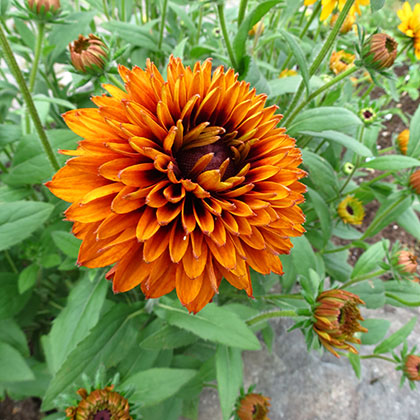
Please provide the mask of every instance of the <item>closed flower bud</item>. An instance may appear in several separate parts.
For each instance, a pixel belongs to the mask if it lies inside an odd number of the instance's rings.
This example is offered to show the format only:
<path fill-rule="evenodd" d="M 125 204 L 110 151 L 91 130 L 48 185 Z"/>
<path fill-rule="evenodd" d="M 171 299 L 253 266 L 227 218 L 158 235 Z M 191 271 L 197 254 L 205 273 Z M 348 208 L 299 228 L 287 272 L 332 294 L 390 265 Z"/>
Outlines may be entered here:
<path fill-rule="evenodd" d="M 84 37 L 83 35 L 79 35 L 79 38 L 73 42 L 73 44 L 70 43 L 69 46 L 71 61 L 76 70 L 83 73 L 100 73 L 103 69 L 108 58 L 108 49 L 101 39 L 92 34 L 89 34 L 89 38 Z"/>
<path fill-rule="evenodd" d="M 398 147 L 401 153 L 405 155 L 406 155 L 408 147 L 409 137 L 409 130 L 407 129 L 405 129 L 398 135 L 397 140 Z"/>
<path fill-rule="evenodd" d="M 355 16 L 350 14 L 348 14 L 345 19 L 340 29 L 340 34 L 345 34 L 350 31 L 354 24 L 356 20 Z M 333 27 L 338 17 L 338 13 L 332 15 L 330 22 L 330 26 Z"/>
<path fill-rule="evenodd" d="M 407 273 L 415 273 L 417 269 L 417 258 L 414 254 L 409 251 L 405 250 L 403 250 L 399 252 L 398 257 L 398 265 L 399 265 L 402 272 Z"/>
<path fill-rule="evenodd" d="M 404 367 L 404 371 L 408 379 L 412 381 L 419 381 L 420 379 L 420 356 L 414 355 L 410 354 L 412 355 L 408 355 L 405 361 Z"/>
<path fill-rule="evenodd" d="M 60 9 L 60 0 L 28 0 L 28 6 L 31 11 L 37 15 L 41 16 L 45 16 L 47 13 L 54 14 Z"/>
<path fill-rule="evenodd" d="M 363 47 L 363 60 L 366 67 L 377 70 L 382 70 L 391 67 L 396 59 L 398 43 L 390 36 L 384 33 L 376 33 L 367 39 Z"/>
<path fill-rule="evenodd" d="M 237 411 L 238 416 L 240 420 L 270 420 L 267 416 L 269 409 L 270 403 L 268 398 L 260 394 L 251 393 L 242 398 L 239 404 Z"/>
<path fill-rule="evenodd" d="M 370 107 L 368 107 L 360 110 L 359 115 L 365 125 L 369 125 L 373 123 L 376 119 L 376 113 L 374 109 Z"/>
<path fill-rule="evenodd" d="M 324 347 L 337 357 L 339 357 L 338 353 L 333 348 L 347 350 L 356 354 L 357 350 L 349 343 L 355 343 L 360 344 L 360 340 L 353 335 L 358 332 L 367 332 L 367 329 L 360 325 L 359 320 L 363 320 L 357 305 L 365 303 L 356 295 L 342 289 L 333 289 L 320 293 L 317 299 L 318 305 L 313 314 L 316 321 L 313 326 L 314 330 L 318 335 L 320 340 Z"/>
<path fill-rule="evenodd" d="M 420 169 L 417 169 L 410 177 L 410 184 L 411 186 L 417 194 L 420 194 Z"/>
<path fill-rule="evenodd" d="M 330 61 L 330 69 L 337 75 L 343 72 L 349 68 L 351 65 L 352 67 L 355 60 L 355 55 L 353 54 L 347 53 L 343 50 L 341 50 L 337 52 L 334 51 L 331 56 Z"/>

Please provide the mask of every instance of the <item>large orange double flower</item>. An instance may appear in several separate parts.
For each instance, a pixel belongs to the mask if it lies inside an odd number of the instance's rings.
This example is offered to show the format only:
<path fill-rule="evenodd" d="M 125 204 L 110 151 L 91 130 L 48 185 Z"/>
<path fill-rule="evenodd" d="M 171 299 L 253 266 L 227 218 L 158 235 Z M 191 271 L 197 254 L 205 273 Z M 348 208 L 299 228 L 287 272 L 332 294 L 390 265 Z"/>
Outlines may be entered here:
<path fill-rule="evenodd" d="M 235 287 L 252 295 L 249 266 L 262 274 L 275 273 L 282 274 L 282 266 L 278 254 L 289 253 L 292 246 L 289 238 L 303 234 L 304 215 L 297 205 L 303 201 L 304 186 L 297 181 L 306 174 L 298 167 L 301 162 L 301 154 L 283 128 L 275 128 L 282 117 L 275 114 L 276 106 L 264 108 L 266 96 L 249 89 L 249 83 L 239 82 L 232 68 L 225 72 L 221 65 L 212 72 L 211 60 L 195 64 L 194 68 L 184 67 L 180 59 L 171 57 L 167 69 L 167 83 L 152 62 L 148 61 L 145 70 L 136 67 L 132 70 L 119 66 L 119 72 L 125 84 L 126 93 L 113 85 L 103 85 L 111 96 L 93 97 L 93 102 L 99 107 L 68 111 L 63 117 L 70 129 L 83 138 L 76 151 L 61 151 L 74 157 L 46 185 L 56 196 L 73 203 L 65 213 L 67 219 L 74 222 L 73 233 L 83 240 L 77 263 L 89 267 L 101 267 L 116 263 L 107 274 L 107 279 L 112 279 L 114 292 L 125 292 L 140 284 L 147 298 L 157 298 L 176 289 L 180 301 L 191 311 L 197 312 L 207 304 L 218 290 L 222 277 Z"/>

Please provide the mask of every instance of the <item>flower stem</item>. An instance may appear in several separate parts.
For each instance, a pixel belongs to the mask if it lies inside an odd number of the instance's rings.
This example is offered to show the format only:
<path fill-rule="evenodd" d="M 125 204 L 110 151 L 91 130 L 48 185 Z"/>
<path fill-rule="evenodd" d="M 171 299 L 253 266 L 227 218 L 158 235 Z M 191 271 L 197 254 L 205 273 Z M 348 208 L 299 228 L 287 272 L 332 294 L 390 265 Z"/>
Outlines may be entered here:
<path fill-rule="evenodd" d="M 238 29 L 241 24 L 245 16 L 246 9 L 248 1 L 249 0 L 241 0 L 240 2 L 238 16 Z"/>
<path fill-rule="evenodd" d="M 103 10 L 106 17 L 109 22 L 111 20 L 108 10 L 107 0 L 102 0 L 103 6 Z"/>
<path fill-rule="evenodd" d="M 346 17 L 349 11 L 355 0 L 347 0 L 335 23 L 333 28 L 323 46 L 321 50 L 318 54 L 311 66 L 309 70 L 309 75 L 312 76 L 317 70 L 333 44 Z M 294 109 L 298 103 L 301 96 L 304 90 L 304 81 L 302 80 L 294 97 L 288 109 L 285 113 L 285 118 L 283 124 L 287 123 L 288 116 Z"/>
<path fill-rule="evenodd" d="M 251 326 L 272 318 L 283 317 L 296 317 L 298 316 L 296 312 L 292 310 L 281 310 L 277 311 L 273 311 L 260 314 L 252 318 L 247 321 L 246 322 L 248 326 Z"/>
<path fill-rule="evenodd" d="M 318 89 L 308 96 L 306 100 L 302 101 L 300 104 L 288 119 L 288 123 L 290 124 L 303 108 L 309 103 L 317 96 L 327 90 L 334 85 L 353 73 L 358 69 L 355 65 L 337 76 L 333 79 Z"/>
<path fill-rule="evenodd" d="M 362 359 L 366 359 L 375 358 L 384 360 L 389 362 L 396 363 L 398 363 L 395 360 L 384 356 L 372 354 L 370 355 L 363 355 L 359 357 Z"/>
<path fill-rule="evenodd" d="M 359 282 L 373 278 L 377 277 L 387 272 L 389 270 L 382 269 L 381 270 L 377 270 L 376 272 L 366 274 L 355 278 L 343 284 L 340 288 L 343 289 L 352 285 Z"/>
<path fill-rule="evenodd" d="M 108 72 L 107 76 L 110 81 L 116 85 L 117 85 L 118 88 L 125 91 L 125 87 L 124 86 L 113 74 L 109 73 Z"/>
<path fill-rule="evenodd" d="M 57 171 L 60 167 L 44 130 L 30 93 L 16 60 L 5 35 L 2 26 L 0 26 L 0 45 L 3 51 L 5 60 L 19 87 L 26 105 L 44 149 L 52 167 Z"/>
<path fill-rule="evenodd" d="M 223 3 L 219 3 L 218 5 L 217 3 L 217 9 L 219 20 L 220 25 L 226 46 L 231 63 L 233 67 L 234 67 L 237 71 L 238 67 L 234 54 L 230 41 L 229 36 L 226 25 L 224 13 L 224 5 Z"/>
<path fill-rule="evenodd" d="M 158 49 L 161 50 L 163 40 L 163 36 L 166 19 L 167 8 L 168 0 L 163 0 L 162 10 L 161 15 L 161 20 L 160 31 L 159 36 Z"/>
<path fill-rule="evenodd" d="M 7 260 L 13 272 L 16 274 L 18 273 L 18 270 L 11 257 L 8 251 L 9 250 L 4 250 L 4 253 Z"/>
<path fill-rule="evenodd" d="M 324 254 L 327 254 L 339 252 L 349 249 L 353 244 L 351 243 L 348 244 L 339 248 L 329 249 L 331 250 L 326 250 L 322 253 Z"/>

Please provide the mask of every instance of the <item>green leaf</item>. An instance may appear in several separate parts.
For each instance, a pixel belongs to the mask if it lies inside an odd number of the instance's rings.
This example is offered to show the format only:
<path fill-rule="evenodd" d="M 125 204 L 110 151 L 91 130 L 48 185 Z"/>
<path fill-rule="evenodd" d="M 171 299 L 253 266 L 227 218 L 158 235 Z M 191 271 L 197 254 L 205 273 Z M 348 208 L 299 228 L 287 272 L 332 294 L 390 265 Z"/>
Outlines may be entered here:
<path fill-rule="evenodd" d="M 217 383 L 220 403 L 221 405 L 223 420 L 227 420 L 229 419 L 236 400 L 239 394 L 240 389 L 242 385 L 243 369 L 242 359 L 240 350 L 220 345 L 217 347 L 215 359 Z"/>
<path fill-rule="evenodd" d="M 357 115 L 345 108 L 339 107 L 319 107 L 317 108 L 304 110 L 297 116 L 290 127 L 288 127 L 288 134 L 294 136 L 304 131 L 323 132 L 329 130 L 337 131 L 351 135 L 355 133 L 357 129 L 361 124 L 361 120 Z"/>
<path fill-rule="evenodd" d="M 282 29 L 277 30 L 286 41 L 289 46 L 290 50 L 294 56 L 299 67 L 300 72 L 306 87 L 308 94 L 310 89 L 309 82 L 310 77 L 309 72 L 305 58 L 304 54 L 299 44 L 295 38 L 291 33 Z"/>
<path fill-rule="evenodd" d="M 384 306 L 385 302 L 385 296 L 384 281 L 377 279 L 365 281 L 352 286 L 345 289 L 359 296 L 365 303 L 367 308 L 372 309 L 376 309 Z"/>
<path fill-rule="evenodd" d="M 136 330 L 132 324 L 133 313 L 138 309 L 135 305 L 129 307 L 121 303 L 112 307 L 112 309 L 104 315 L 96 325 L 89 333 L 68 356 L 52 380 L 45 395 L 42 406 L 42 411 L 47 411 L 55 407 L 54 400 L 61 394 L 73 386 L 83 373 L 89 376 L 94 374 L 101 363 L 106 367 L 115 366 L 119 361 L 123 359 L 133 343 L 129 338 L 136 338 L 135 334 Z"/>
<path fill-rule="evenodd" d="M 17 288 L 17 275 L 10 273 L 0 273 L 1 284 L 0 303 L 0 319 L 4 319 L 13 317 L 16 314 L 20 312 L 30 297 L 30 292 L 20 295 Z"/>
<path fill-rule="evenodd" d="M 15 320 L 10 318 L 0 320 L 0 341 L 8 344 L 18 350 L 21 355 L 25 357 L 29 357 L 29 350 L 25 334 Z"/>
<path fill-rule="evenodd" d="M 321 228 L 323 233 L 323 239 L 324 245 L 329 239 L 331 235 L 332 229 L 332 218 L 330 214 L 329 208 L 324 199 L 313 189 L 308 187 L 308 194 L 313 204 L 313 208 L 318 217 L 320 221 Z"/>
<path fill-rule="evenodd" d="M 62 107 L 72 109 L 76 109 L 76 106 L 70 102 L 66 100 L 58 98 L 50 97 L 47 96 L 42 94 L 36 94 L 38 95 L 33 95 L 33 99 L 38 102 L 44 102 L 53 103 Z"/>
<path fill-rule="evenodd" d="M 420 157 L 420 107 L 418 107 L 410 122 L 409 132 L 409 140 L 407 148 L 407 156 Z"/>
<path fill-rule="evenodd" d="M 420 222 L 418 217 L 415 211 L 412 207 L 410 207 L 406 210 L 396 218 L 396 222 L 408 233 L 415 237 L 418 240 L 420 240 Z"/>
<path fill-rule="evenodd" d="M 386 339 L 381 343 L 377 346 L 376 346 L 374 350 L 374 354 L 378 354 L 390 352 L 402 343 L 407 338 L 414 328 L 418 317 L 413 317 L 410 321 L 397 331 Z"/>
<path fill-rule="evenodd" d="M 22 134 L 21 127 L 18 125 L 4 124 L 0 124 L 0 149 L 3 149 L 6 145 L 11 143 L 21 138 Z"/>
<path fill-rule="evenodd" d="M 33 287 L 35 285 L 38 273 L 40 268 L 38 264 L 34 263 L 33 263 L 20 272 L 18 280 L 18 289 L 20 294 L 22 294 Z"/>
<path fill-rule="evenodd" d="M 361 368 L 360 355 L 358 354 L 350 353 L 350 351 L 347 355 L 351 365 L 354 371 L 357 378 L 360 379 L 361 377 Z"/>
<path fill-rule="evenodd" d="M 52 204 L 42 202 L 22 201 L 15 201 L 17 202 L 0 203 L 0 250 L 5 250 L 27 238 L 47 220 L 54 208 Z"/>
<path fill-rule="evenodd" d="M 291 77 L 279 78 L 273 79 L 268 81 L 270 92 L 270 97 L 275 98 L 278 96 L 288 93 L 295 93 L 297 90 L 302 80 L 302 76 L 289 76 Z"/>
<path fill-rule="evenodd" d="M 174 326 L 169 325 L 165 325 L 155 332 L 150 335 L 146 338 L 139 344 L 141 348 L 148 350 L 155 350 L 170 349 L 182 347 L 193 343 L 197 341 L 197 336 L 185 330 L 180 329 Z"/>
<path fill-rule="evenodd" d="M 382 319 L 376 319 L 370 318 L 360 322 L 362 326 L 368 329 L 368 332 L 361 334 L 361 343 L 364 345 L 372 345 L 376 344 L 383 339 L 387 332 L 390 326 L 390 321 Z"/>
<path fill-rule="evenodd" d="M 49 368 L 53 374 L 57 372 L 67 357 L 79 343 L 88 335 L 90 330 L 95 326 L 98 321 L 108 287 L 107 283 L 103 277 L 103 271 L 99 269 L 93 281 L 89 281 L 88 277 L 90 273 L 83 276 L 70 292 L 66 306 L 53 322 L 52 328 L 48 336 L 47 344 L 48 346 L 47 357 Z"/>
<path fill-rule="evenodd" d="M 321 137 L 323 138 L 339 144 L 354 152 L 359 155 L 365 157 L 369 157 L 373 155 L 370 149 L 353 137 L 345 134 L 338 131 L 330 130 L 320 132 L 310 131 L 301 131 L 300 134 L 313 136 L 314 137 Z"/>
<path fill-rule="evenodd" d="M 59 249 L 66 255 L 72 258 L 76 259 L 78 255 L 79 249 L 81 244 L 81 240 L 77 238 L 69 232 L 61 231 L 54 231 L 51 235 L 54 242 Z"/>
<path fill-rule="evenodd" d="M 236 314 L 216 305 L 213 303 L 207 304 L 197 315 L 190 314 L 183 308 L 179 304 L 175 303 L 171 306 L 160 303 L 155 309 L 156 314 L 162 319 L 166 320 L 170 324 L 191 332 L 204 339 L 234 347 L 250 350 L 259 350 L 261 346 L 258 340 L 252 331 Z M 219 327 L 223 324 L 223 328 Z"/>
<path fill-rule="evenodd" d="M 368 160 L 360 165 L 362 167 L 375 169 L 384 171 L 388 171 L 399 170 L 420 166 L 420 160 L 416 159 L 412 157 L 401 155 L 385 155 Z"/>
<path fill-rule="evenodd" d="M 390 280 L 385 282 L 386 299 L 386 303 L 396 306 L 402 307 L 411 306 L 420 306 L 420 284 L 411 281 L 405 280 L 400 281 L 394 280 Z M 404 304 L 395 299 L 396 298 L 406 303 Z"/>
<path fill-rule="evenodd" d="M 354 267 L 351 277 L 353 279 L 365 274 L 369 273 L 378 267 L 379 263 L 383 260 L 386 254 L 386 247 L 388 246 L 388 242 L 379 241 L 369 247 L 367 251 L 362 254 L 357 261 Z"/>
<path fill-rule="evenodd" d="M 118 386 L 121 388 L 131 388 L 133 391 L 131 398 L 139 402 L 142 407 L 147 407 L 158 403 L 176 394 L 180 389 L 184 385 L 196 375 L 197 371 L 190 369 L 156 368 L 152 368 L 135 374 L 126 379 L 123 383 Z"/>
<path fill-rule="evenodd" d="M 270 0 L 261 3 L 252 10 L 246 17 L 240 26 L 232 44 L 236 59 L 237 63 L 241 63 L 242 59 L 246 54 L 246 42 L 248 37 L 248 33 L 251 28 L 272 8 L 283 1 L 281 0 Z"/>
<path fill-rule="evenodd" d="M 371 9 L 372 13 L 373 13 L 379 10 L 384 6 L 385 2 L 385 0 L 371 0 Z"/>
<path fill-rule="evenodd" d="M 22 356 L 17 350 L 7 343 L 4 342 L 0 342 L 0 382 L 10 382 L 25 381 L 34 379 L 33 373 Z"/>
<path fill-rule="evenodd" d="M 18 188 L 13 188 L 7 185 L 2 185 L 4 186 L 0 186 L 0 202 L 9 202 L 18 201 L 23 199 L 29 196 L 30 193 L 29 188 L 22 187 Z"/>

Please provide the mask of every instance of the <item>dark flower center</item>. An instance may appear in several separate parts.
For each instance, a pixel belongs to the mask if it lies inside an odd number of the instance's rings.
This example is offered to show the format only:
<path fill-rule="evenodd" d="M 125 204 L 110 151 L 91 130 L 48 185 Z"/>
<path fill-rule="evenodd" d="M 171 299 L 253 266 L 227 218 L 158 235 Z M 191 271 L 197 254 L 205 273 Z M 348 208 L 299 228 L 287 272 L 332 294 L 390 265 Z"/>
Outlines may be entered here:
<path fill-rule="evenodd" d="M 363 113 L 364 118 L 366 119 L 370 119 L 373 115 L 373 113 L 369 110 L 365 110 Z"/>
<path fill-rule="evenodd" d="M 93 419 L 94 420 L 111 420 L 111 412 L 108 410 L 101 410 L 96 413 Z"/>
<path fill-rule="evenodd" d="M 74 43 L 74 51 L 79 54 L 88 49 L 90 44 L 89 43 L 89 39 L 84 37 L 79 37 Z"/>
<path fill-rule="evenodd" d="M 394 40 L 387 37 L 385 42 L 385 46 L 386 48 L 389 53 L 393 52 L 395 48 L 395 42 Z"/>
<path fill-rule="evenodd" d="M 346 206 L 346 210 L 350 215 L 354 215 L 354 211 L 352 207 L 349 205 Z"/>
<path fill-rule="evenodd" d="M 201 157 L 210 153 L 214 154 L 211 160 L 199 173 L 210 170 L 219 169 L 221 165 L 226 159 L 230 159 L 230 161 L 222 178 L 222 179 L 226 179 L 236 174 L 234 163 L 232 159 L 233 155 L 226 144 L 222 140 L 218 140 L 217 142 L 199 147 L 183 150 L 181 149 L 175 156 L 178 166 L 184 178 L 190 178 L 190 174 L 194 166 Z"/>

